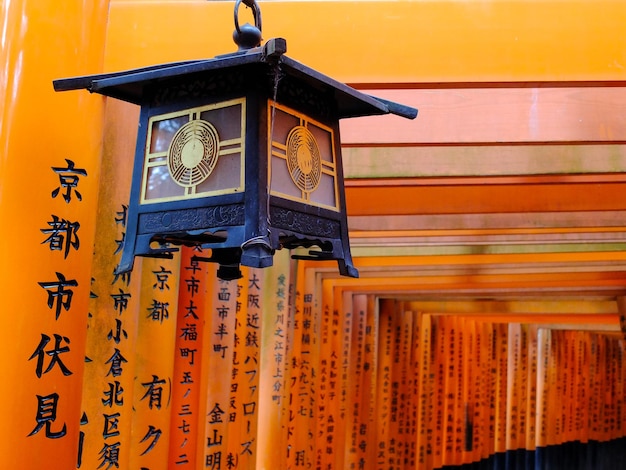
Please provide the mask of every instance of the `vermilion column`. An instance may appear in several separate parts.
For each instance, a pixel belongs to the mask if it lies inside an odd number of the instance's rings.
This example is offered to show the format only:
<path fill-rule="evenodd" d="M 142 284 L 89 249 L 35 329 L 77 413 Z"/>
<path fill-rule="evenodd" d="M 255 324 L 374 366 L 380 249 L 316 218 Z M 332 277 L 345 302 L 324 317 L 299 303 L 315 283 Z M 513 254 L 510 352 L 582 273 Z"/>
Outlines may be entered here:
<path fill-rule="evenodd" d="M 101 72 L 108 1 L 11 0 L 0 3 L 0 216 L 2 231 L 0 242 L 0 275 L 2 300 L 0 311 L 0 367 L 3 383 L 0 402 L 0 453 L 3 467 L 17 469 L 67 469 L 76 467 L 81 433 L 81 396 L 91 263 L 97 195 L 101 130 L 101 98 L 77 93 L 54 93 L 52 79 Z"/>

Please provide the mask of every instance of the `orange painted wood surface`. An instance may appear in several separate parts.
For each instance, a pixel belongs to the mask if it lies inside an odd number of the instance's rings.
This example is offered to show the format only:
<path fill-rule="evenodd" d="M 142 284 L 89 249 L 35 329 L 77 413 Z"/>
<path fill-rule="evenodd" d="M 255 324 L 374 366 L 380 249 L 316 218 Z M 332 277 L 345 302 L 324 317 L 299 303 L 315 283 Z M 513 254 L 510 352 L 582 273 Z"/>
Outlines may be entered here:
<path fill-rule="evenodd" d="M 178 441 L 174 437 L 177 432 L 174 417 L 181 409 L 174 410 L 172 406 L 181 404 L 172 396 L 181 396 L 178 384 L 181 379 L 175 377 L 175 357 L 179 355 L 176 345 L 176 338 L 180 333 L 177 326 L 179 307 L 179 288 L 186 289 L 179 284 L 181 259 L 178 254 L 173 260 L 146 259 L 139 262 L 133 273 L 140 283 L 139 289 L 129 293 L 128 301 L 137 307 L 134 318 L 127 318 L 137 324 L 134 338 L 134 349 L 125 349 L 124 357 L 132 368 L 131 386 L 126 388 L 124 399 L 129 401 L 131 410 L 119 412 L 120 421 L 127 419 L 129 414 L 133 419 L 125 434 L 115 435 L 114 431 L 105 439 L 99 439 L 113 451 L 117 442 L 120 449 L 129 454 L 128 460 L 119 464 L 131 467 L 144 467 L 157 470 L 168 468 L 169 440 Z M 110 427 L 111 418 L 105 421 L 104 429 Z"/>
<path fill-rule="evenodd" d="M 191 317 L 177 315 L 177 328 L 157 327 L 154 316 L 173 325 L 175 303 L 189 301 L 186 284 L 157 299 L 152 275 L 178 268 L 138 260 L 134 279 L 112 277 L 116 251 L 123 236 L 121 193 L 127 193 L 137 109 L 109 101 L 101 181 L 79 186 L 84 199 L 76 215 L 81 223 L 82 254 L 58 265 L 57 253 L 48 254 L 40 236 L 47 217 L 65 205 L 39 205 L 39 196 L 51 194 L 48 158 L 63 158 L 68 148 L 84 150 L 90 177 L 98 175 L 99 98 L 76 94 L 61 98 L 32 84 L 42 36 L 55 38 L 42 23 L 36 43 L 19 34 L 19 16 L 11 3 L 3 12 L 1 29 L 12 33 L 7 61 L 14 72 L 2 91 L 16 102 L 2 109 L 2 143 L 11 161 L 2 160 L 3 196 L 23 194 L 35 222 L 27 222 L 26 238 L 33 248 L 24 252 L 7 245 L 2 253 L 18 275 L 8 280 L 11 310 L 46 313 L 46 294 L 35 282 L 49 280 L 50 268 L 69 269 L 79 285 L 71 312 L 62 311 L 58 321 L 36 315 L 7 318 L 5 326 L 24 332 L 24 344 L 4 346 L 2 357 L 21 357 L 29 368 L 28 376 L 12 365 L 7 368 L 14 393 L 32 398 L 26 407 L 11 394 L 3 411 L 10 432 L 19 434 L 20 464 L 8 448 L 8 465 L 39 468 L 54 460 L 61 468 L 73 467 L 80 454 L 82 467 L 165 466 L 263 468 L 314 466 L 339 469 L 366 464 L 402 469 L 404 461 L 421 458 L 430 465 L 461 464 L 506 448 L 518 448 L 510 431 L 522 431 L 520 412 L 534 407 L 518 386 L 529 373 L 546 392 L 544 421 L 535 422 L 534 441 L 555 444 L 574 439 L 573 395 L 591 391 L 583 437 L 607 440 L 624 434 L 614 421 L 623 405 L 624 354 L 622 336 L 566 330 L 586 327 L 619 330 L 618 310 L 599 303 L 626 294 L 625 253 L 617 244 L 600 251 L 489 253 L 488 248 L 460 254 L 389 256 L 378 241 L 379 255 L 356 257 L 361 279 L 338 278 L 335 264 L 285 260 L 268 271 L 246 269 L 238 287 L 216 282 L 212 265 L 201 301 L 208 317 L 198 318 L 199 380 L 189 387 Z M 344 127 L 348 145 L 355 149 L 384 146 L 387 151 L 444 144 L 486 148 L 494 161 L 500 146 L 555 143 L 571 159 L 543 175 L 537 166 L 522 172 L 494 172 L 488 180 L 466 169 L 450 175 L 443 169 L 420 179 L 418 163 L 411 167 L 411 179 L 351 180 L 347 191 L 350 217 L 371 217 L 377 225 L 358 228 L 386 232 L 381 216 L 400 216 L 411 234 L 385 234 L 390 237 L 436 235 L 422 217 L 452 215 L 456 228 L 479 214 L 517 217 L 501 225 L 461 226 L 464 235 L 522 236 L 586 237 L 620 233 L 626 208 L 617 195 L 623 194 L 624 82 L 623 2 L 543 1 L 541 13 L 527 1 L 494 2 L 401 2 L 273 2 L 263 5 L 268 35 L 286 35 L 294 56 L 333 75 L 421 108 L 419 121 L 369 121 L 362 127 Z M 220 2 L 111 1 L 105 67 L 119 68 L 212 55 L 230 50 L 232 5 Z M 102 4 L 97 12 L 77 7 L 96 29 L 62 25 L 74 36 L 94 35 L 94 42 L 71 41 L 72 68 L 59 70 L 65 59 L 46 66 L 61 76 L 99 71 L 100 54 L 79 52 L 87 43 L 102 46 Z M 524 359 L 508 330 L 523 330 L 521 322 L 551 322 L 532 331 L 548 365 L 542 370 L 508 366 Z M 29 116 L 43 105 L 60 112 L 48 130 L 45 149 L 31 139 Z M 280 270 L 299 276 L 285 316 L 281 320 Z M 478 409 L 476 428 L 486 447 L 464 451 L 469 410 Z M 505 303 L 545 295 L 558 300 L 557 314 L 545 303 L 524 312 Z M 34 190 L 23 192 L 23 154 L 29 157 L 35 148 Z M 602 150 L 577 156 L 603 155 L 604 162 L 577 168 L 571 150 Z M 23 205 L 2 205 L 3 220 L 24 220 Z M 63 353 L 63 363 L 75 373 L 66 375 L 57 361 L 41 368 L 44 377 L 36 378 L 38 364 Z M 592 359 L 575 362 L 573 346 L 580 335 Z M 171 390 L 171 403 L 158 405 L 150 383 Z M 59 414 L 52 419 L 51 404 L 48 385 L 59 391 Z M 594 382 L 572 382 L 573 371 L 587 367 Z M 488 362 L 487 374 L 470 375 L 471 360 Z M 478 338 L 499 350 L 471 355 Z M 155 308 L 154 300 L 170 303 L 171 319 Z M 59 340 L 55 350 L 46 350 L 44 333 Z M 429 90 L 418 85 L 446 81 L 447 89 Z M 483 396 L 469 395 L 473 384 L 486 387 Z M 284 376 L 277 375 L 277 354 L 283 354 Z M 570 299 L 581 301 L 580 311 L 567 312 Z M 478 297 L 495 297 L 502 303 L 475 303 Z M 49 401 L 33 409 L 32 393 Z M 429 423 L 413 424 L 413 415 L 426 415 Z M 82 381 L 83 351 L 90 358 Z M 228 339 L 217 335 L 223 325 L 231 331 Z M 420 401 L 431 392 L 442 402 Z M 550 335 L 550 347 L 542 349 L 543 334 Z M 96 257 L 89 251 L 97 230 Z M 498 418 L 482 412 L 493 404 Z M 412 301 L 418 295 L 440 305 Z M 12 139 L 5 139 L 4 126 L 10 126 Z M 537 426 L 549 423 L 545 437 Z M 33 27 L 42 17 L 29 16 Z M 526 447 L 534 432 L 527 428 Z M 73 119 L 74 133 L 65 132 Z"/>
<path fill-rule="evenodd" d="M 342 153 L 345 179 L 421 177 L 419 178 L 472 177 L 481 178 L 503 176 L 538 175 L 595 174 L 620 173 L 626 166 L 626 145 L 619 143 L 540 143 L 488 143 L 465 143 L 461 145 L 451 143 L 459 136 L 451 125 L 449 134 L 441 136 L 443 144 L 398 144 L 387 136 L 387 132 L 377 132 L 365 137 L 347 132 L 341 136 L 344 143 Z M 421 126 L 429 127 L 430 121 L 425 117 L 413 131 L 419 135 L 423 130 Z M 389 139 L 388 143 L 365 143 L 361 139 Z M 464 132 L 465 139 L 478 138 L 476 134 Z M 385 122 L 393 129 L 392 124 L 408 124 L 394 120 Z M 351 134 L 356 141 L 353 145 L 345 144 Z M 450 118 L 455 118 L 455 113 L 447 113 Z M 356 130 L 361 133 L 359 125 Z M 414 138 L 407 135 L 407 139 Z"/>
<path fill-rule="evenodd" d="M 575 1 L 544 0 L 540 3 L 521 0 L 470 2 L 458 0 L 414 2 L 376 1 L 361 2 L 335 1 L 262 2 L 264 38 L 283 37 L 288 41 L 289 56 L 344 82 L 356 83 L 473 82 L 567 80 L 618 80 L 626 78 L 626 51 L 622 29 L 626 19 L 626 8 L 621 0 Z M 111 4 L 107 45 L 107 70 L 123 69 L 163 62 L 210 57 L 236 50 L 231 38 L 233 28 L 233 4 L 226 2 L 166 2 L 113 0 Z"/>
<path fill-rule="evenodd" d="M 564 239 L 568 233 L 605 232 L 604 237 L 613 232 L 619 237 L 623 229 L 622 218 L 626 215 L 626 211 L 606 211 L 560 212 L 549 211 L 529 214 L 524 212 L 491 213 L 449 214 L 384 215 L 378 214 L 376 218 L 355 215 L 349 217 L 349 226 L 356 235 L 353 241 L 358 242 L 358 235 L 388 235 L 396 238 L 400 236 L 416 234 L 448 235 L 456 233 L 463 235 L 481 234 L 486 235 L 505 234 L 518 235 L 549 234 L 550 232 L 563 234 Z"/>
<path fill-rule="evenodd" d="M 167 456 L 167 468 L 194 469 L 201 465 L 204 459 L 204 452 L 200 453 L 196 442 L 205 440 L 205 428 L 204 423 L 206 414 L 205 401 L 206 391 L 202 389 L 202 371 L 207 354 L 203 346 L 206 342 L 204 338 L 209 333 L 206 329 L 207 319 L 211 313 L 209 309 L 209 294 L 214 288 L 214 277 L 210 276 L 206 266 L 195 259 L 196 252 L 190 247 L 182 247 L 177 268 L 174 273 L 179 284 L 171 305 L 176 302 L 176 322 L 174 328 L 173 345 L 164 349 L 173 351 L 171 376 L 172 386 L 169 410 L 170 417 Z M 165 340 L 158 343 L 166 347 Z M 156 467 L 155 463 L 148 468 Z"/>
<path fill-rule="evenodd" d="M 0 367 L 5 385 L 0 402 L 2 421 L 0 453 L 6 468 L 48 468 L 52 470 L 74 468 L 80 459 L 86 421 L 100 419 L 96 416 L 85 417 L 81 404 L 90 293 L 92 259 L 98 198 L 100 143 L 102 128 L 102 99 L 54 94 L 51 83 L 54 78 L 75 74 L 86 68 L 97 72 L 102 70 L 108 1 L 69 1 L 60 8 L 58 2 L 18 0 L 2 3 L 0 15 L 0 216 L 4 233 L 0 248 L 3 303 L 0 321 L 5 337 L 0 345 Z"/>
<path fill-rule="evenodd" d="M 540 87 L 523 84 L 507 87 L 500 87 L 496 84 L 486 85 L 480 88 L 458 88 L 362 90 L 367 93 L 418 108 L 419 113 L 415 121 L 393 116 L 376 116 L 343 120 L 341 126 L 343 145 L 426 144 L 444 144 L 558 142 L 623 142 L 626 138 L 626 122 L 623 117 L 626 106 L 626 82 L 579 87 L 576 82 L 555 88 L 543 83 Z"/>
<path fill-rule="evenodd" d="M 525 181 L 514 185 L 505 183 L 499 184 L 462 184 L 438 184 L 436 180 L 432 186 L 425 185 L 423 181 L 417 182 L 398 180 L 388 180 L 386 185 L 366 182 L 362 186 L 349 181 L 346 185 L 346 203 L 349 216 L 355 216 L 383 214 L 387 215 L 496 213 L 519 212 L 567 212 L 599 210 L 604 211 L 618 211 L 626 209 L 626 203 L 614 195 L 626 191 L 626 182 L 585 183 L 587 182 L 566 184 L 555 181 L 550 182 L 534 181 L 532 177 L 527 177 Z"/>
<path fill-rule="evenodd" d="M 233 365 L 237 312 L 241 307 L 237 280 L 225 281 L 218 280 L 216 274 L 217 266 L 208 266 L 210 283 L 207 295 L 208 302 L 204 337 L 201 379 L 204 403 L 197 411 L 202 417 L 204 439 L 197 441 L 198 453 L 202 455 L 201 464 L 209 468 L 220 466 L 222 461 L 234 461 L 233 454 L 228 452 L 236 436 L 233 435 L 236 428 L 230 423 L 233 394 L 231 379 L 233 372 Z"/>
<path fill-rule="evenodd" d="M 300 296 L 300 303 L 294 293 L 296 277 L 288 252 L 284 251 L 276 254 L 273 266 L 263 271 L 265 279 L 263 301 L 261 346 L 259 354 L 259 386 L 258 405 L 259 409 L 258 426 L 261 431 L 258 435 L 256 468 L 281 470 L 287 468 L 288 460 L 303 447 L 308 451 L 309 436 L 307 432 L 300 432 L 308 428 L 308 422 L 302 420 L 301 406 L 308 411 L 311 398 L 307 389 L 308 384 L 315 379 L 311 373 L 311 366 L 305 365 L 295 370 L 288 360 L 290 356 L 299 357 L 303 346 L 307 352 L 311 352 L 306 343 L 306 334 L 310 340 L 310 332 L 305 329 L 306 323 L 300 322 L 297 329 L 301 336 L 294 335 L 294 326 L 291 320 L 294 310 L 304 311 L 304 297 Z M 291 439 L 296 435 L 300 438 L 298 443 L 301 447 L 295 447 L 296 439 Z M 298 449 L 293 452 L 286 452 L 288 448 Z M 294 433 L 289 433 L 288 428 L 293 428 Z M 291 380 L 297 381 L 294 387 Z"/>
<path fill-rule="evenodd" d="M 103 142 L 101 169 L 101 180 L 106 181 L 117 181 L 116 185 L 100 184 L 95 228 L 98 235 L 93 246 L 93 266 L 91 272 L 91 287 L 85 355 L 89 359 L 85 364 L 85 375 L 83 380 L 81 407 L 87 422 L 80 427 L 83 434 L 82 468 L 96 467 L 117 455 L 117 461 L 126 464 L 130 459 L 131 450 L 130 439 L 133 421 L 133 407 L 135 367 L 135 355 L 138 333 L 139 300 L 141 288 L 141 275 L 135 274 L 115 275 L 114 272 L 121 256 L 121 244 L 126 233 L 128 199 L 133 162 L 124 156 L 134 149 L 136 113 L 127 113 L 111 118 L 119 108 L 117 103 L 110 102 L 104 118 L 104 133 L 113 137 Z M 103 437 L 104 415 L 117 416 L 119 436 Z M 140 259 L 136 265 L 136 273 L 141 272 L 142 264 Z M 142 443 L 140 454 L 153 442 L 149 439 L 145 448 Z"/>

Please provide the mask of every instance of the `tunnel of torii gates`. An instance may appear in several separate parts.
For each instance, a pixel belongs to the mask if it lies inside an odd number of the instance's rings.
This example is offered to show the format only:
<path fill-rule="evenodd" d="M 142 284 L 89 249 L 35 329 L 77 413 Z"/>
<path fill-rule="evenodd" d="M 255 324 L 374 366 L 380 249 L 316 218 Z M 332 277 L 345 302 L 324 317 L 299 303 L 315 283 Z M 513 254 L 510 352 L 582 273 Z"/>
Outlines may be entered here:
<path fill-rule="evenodd" d="M 52 80 L 232 53 L 233 2 L 120 0 L 81 1 L 11 0 L 0 8 L 0 209 L 2 224 L 2 334 L 1 467 L 15 469 L 413 469 L 458 468 L 615 469 L 626 460 L 624 323 L 626 268 L 626 3 L 612 0 L 408 1 L 263 1 L 263 38 L 286 37 L 289 56 L 359 90 L 420 109 L 413 122 L 389 115 L 341 121 L 348 222 L 352 253 L 360 278 L 340 277 L 336 262 L 295 260 L 286 249 L 276 252 L 272 268 L 244 268 L 241 280 L 219 281 L 214 264 L 194 261 L 194 248 L 184 248 L 171 259 L 137 258 L 132 274 L 114 274 L 123 242 L 139 107 L 83 91 L 54 93 Z"/>

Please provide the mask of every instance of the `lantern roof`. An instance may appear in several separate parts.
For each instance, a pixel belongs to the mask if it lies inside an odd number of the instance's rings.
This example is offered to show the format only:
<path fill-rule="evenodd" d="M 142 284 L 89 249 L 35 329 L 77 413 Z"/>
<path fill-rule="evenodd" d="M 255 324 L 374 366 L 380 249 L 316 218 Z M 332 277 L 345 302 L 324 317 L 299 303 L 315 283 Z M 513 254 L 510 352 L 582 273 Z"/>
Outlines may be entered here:
<path fill-rule="evenodd" d="M 286 42 L 282 37 L 269 40 L 262 46 L 209 59 L 170 63 L 112 73 L 108 73 L 55 80 L 53 84 L 55 91 L 65 91 L 82 89 L 142 106 L 148 102 L 155 87 L 164 86 L 181 79 L 203 79 L 224 71 L 239 73 L 254 73 L 263 74 L 264 68 L 268 75 L 275 72 L 277 66 L 281 75 L 306 84 L 329 94 L 336 101 L 337 119 L 373 115 L 394 114 L 411 119 L 416 118 L 417 110 L 413 108 L 366 94 L 310 68 L 286 56 Z"/>

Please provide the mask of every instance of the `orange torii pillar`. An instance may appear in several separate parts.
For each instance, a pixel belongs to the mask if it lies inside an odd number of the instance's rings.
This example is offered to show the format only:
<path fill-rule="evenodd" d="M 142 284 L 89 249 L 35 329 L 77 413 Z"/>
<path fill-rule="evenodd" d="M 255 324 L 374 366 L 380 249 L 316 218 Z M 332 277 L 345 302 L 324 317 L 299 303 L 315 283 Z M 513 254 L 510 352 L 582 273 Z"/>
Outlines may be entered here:
<path fill-rule="evenodd" d="M 0 12 L 0 174 L 0 213 L 4 233 L 0 247 L 2 294 L 1 328 L 4 336 L 0 347 L 4 386 L 0 403 L 1 428 L 0 447 L 3 468 L 22 469 L 75 469 L 80 462 L 81 421 L 81 396 L 93 241 L 99 177 L 102 103 L 101 98 L 53 92 L 52 80 L 59 77 L 102 72 L 108 0 L 93 1 L 15 0 L 3 3 Z"/>

